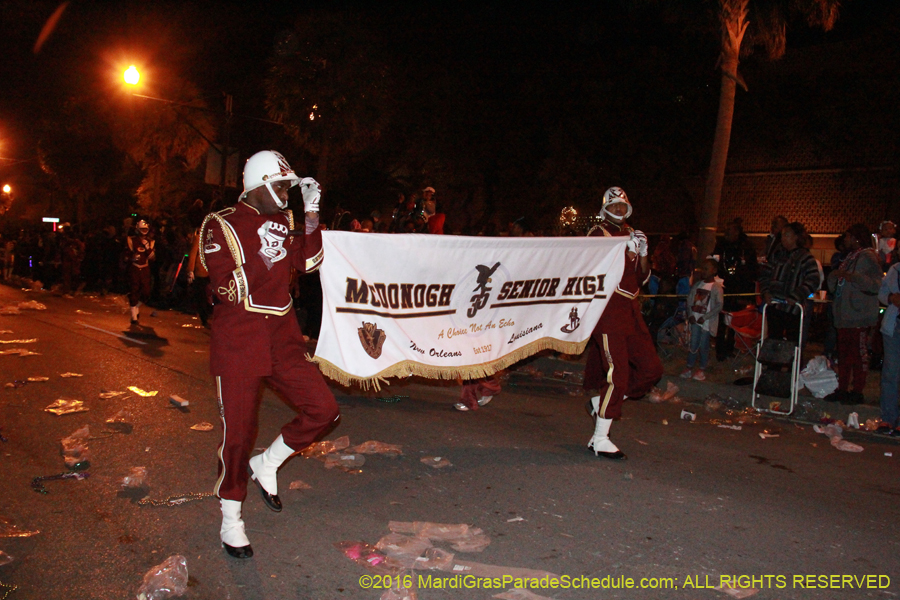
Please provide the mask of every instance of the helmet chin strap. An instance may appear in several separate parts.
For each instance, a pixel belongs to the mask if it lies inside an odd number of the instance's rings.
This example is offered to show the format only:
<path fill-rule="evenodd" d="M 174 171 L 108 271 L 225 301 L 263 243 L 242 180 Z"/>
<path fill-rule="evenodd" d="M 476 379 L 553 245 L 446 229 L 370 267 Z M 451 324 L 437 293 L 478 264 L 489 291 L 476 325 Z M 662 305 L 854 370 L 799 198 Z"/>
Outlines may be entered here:
<path fill-rule="evenodd" d="M 287 207 L 287 202 L 282 201 L 280 197 L 275 193 L 271 186 L 271 183 L 267 182 L 265 185 L 275 202 L 279 209 L 283 209 Z"/>
<path fill-rule="evenodd" d="M 625 217 L 621 216 L 615 215 L 609 211 L 604 209 L 604 213 L 606 218 L 618 225 L 625 221 Z"/>

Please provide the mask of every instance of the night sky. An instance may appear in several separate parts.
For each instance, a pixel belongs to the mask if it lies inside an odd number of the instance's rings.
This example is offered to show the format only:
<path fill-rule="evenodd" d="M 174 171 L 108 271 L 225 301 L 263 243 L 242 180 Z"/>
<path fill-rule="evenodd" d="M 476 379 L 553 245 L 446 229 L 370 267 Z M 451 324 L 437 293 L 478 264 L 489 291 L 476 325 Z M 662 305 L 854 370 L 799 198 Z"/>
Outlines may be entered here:
<path fill-rule="evenodd" d="M 0 1 L 3 89 L 0 102 L 0 178 L 15 183 L 19 200 L 72 212 L 65 176 L 42 169 L 41 151 L 49 164 L 84 162 L 103 165 L 82 189 L 104 219 L 132 208 L 144 172 L 117 139 L 127 117 L 149 109 L 122 90 L 120 71 L 133 62 L 143 70 L 144 94 L 187 102 L 203 95 L 209 109 L 221 109 L 223 91 L 233 95 L 235 114 L 272 119 L 272 73 L 279 60 L 309 54 L 327 60 L 333 89 L 303 88 L 302 95 L 322 94 L 334 108 L 335 130 L 304 133 L 237 117 L 230 134 L 243 158 L 267 146 L 282 150 L 299 173 L 325 177 L 327 206 L 341 205 L 359 214 L 392 206 L 396 193 L 433 185 L 454 230 L 477 228 L 489 219 L 501 223 L 525 214 L 541 219 L 569 204 L 595 210 L 597 197 L 610 185 L 684 189 L 686 179 L 702 177 L 708 165 L 719 91 L 715 2 L 620 1 L 580 3 L 387 3 L 219 2 L 71 2 L 38 53 L 33 50 L 42 28 L 60 3 L 36 1 Z M 758 52 L 743 59 L 741 69 L 751 92 L 738 91 L 732 149 L 743 157 L 773 150 L 766 145 L 792 136 L 815 140 L 819 163 L 878 160 L 884 140 L 897 139 L 897 8 L 867 0 L 846 1 L 835 29 L 827 34 L 791 21 L 785 58 L 771 63 Z M 211 187 L 202 185 L 202 170 L 177 179 L 186 199 L 211 196 Z M 318 148 L 330 135 L 332 152 L 325 172 Z M 222 130 L 213 114 L 212 134 L 219 137 Z M 848 152 L 856 142 L 866 150 Z M 285 95 L 291 85 L 275 85 Z"/>

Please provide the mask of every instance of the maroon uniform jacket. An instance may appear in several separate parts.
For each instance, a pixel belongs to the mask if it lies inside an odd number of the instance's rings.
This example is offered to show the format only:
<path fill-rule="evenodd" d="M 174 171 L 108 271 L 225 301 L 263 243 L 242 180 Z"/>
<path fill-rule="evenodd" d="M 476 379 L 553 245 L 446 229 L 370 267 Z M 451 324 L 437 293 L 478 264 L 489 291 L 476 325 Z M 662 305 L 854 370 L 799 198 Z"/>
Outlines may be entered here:
<path fill-rule="evenodd" d="M 128 260 L 131 265 L 137 268 L 141 269 L 145 268 L 149 265 L 149 261 L 155 258 L 154 247 L 156 241 L 139 235 L 137 236 L 129 236 L 126 241 L 129 254 Z M 145 240 L 148 243 L 144 245 Z"/>
<path fill-rule="evenodd" d="M 624 392 L 640 396 L 649 391 L 649 386 L 658 380 L 662 372 L 649 331 L 643 319 L 637 297 L 641 287 L 650 276 L 650 271 L 641 269 L 639 256 L 631 257 L 625 252 L 625 267 L 622 278 L 592 334 L 596 344 L 590 344 L 585 370 L 584 388 L 605 390 L 609 384 L 607 367 L 601 354 L 603 346 L 603 335 L 614 336 L 619 340 L 631 340 L 629 346 L 644 356 L 641 360 L 652 364 L 653 368 L 635 373 L 636 377 L 626 375 L 623 380 L 618 382 L 618 391 L 610 414 L 603 413 L 604 418 L 614 418 L 619 416 Z M 633 229 L 626 224 L 619 225 L 604 221 L 590 232 L 589 236 L 605 236 L 609 237 L 630 236 Z M 627 365 L 639 358 L 627 355 L 611 356 L 616 364 L 623 365 L 618 371 L 617 377 L 628 372 Z"/>
<path fill-rule="evenodd" d="M 262 214 L 244 202 L 238 202 L 235 206 L 208 216 L 201 227 L 202 261 L 209 273 L 210 288 L 216 299 L 211 335 L 211 373 L 215 376 L 267 376 L 272 374 L 273 361 L 280 355 L 298 357 L 307 353 L 304 341 L 292 309 L 292 299 L 289 290 L 292 268 L 304 273 L 316 271 L 323 257 L 321 231 L 317 228 L 311 233 L 299 236 L 289 236 L 288 232 L 294 228 L 292 212 L 288 210 L 269 215 Z"/>
<path fill-rule="evenodd" d="M 634 299 L 638 294 L 642 285 L 647 281 L 650 275 L 649 269 L 645 272 L 640 265 L 640 257 L 636 256 L 630 259 L 626 252 L 625 259 L 625 267 L 622 278 L 615 292 L 629 299 Z M 598 236 L 613 237 L 630 236 L 633 229 L 627 224 L 618 225 L 608 221 L 604 221 L 590 232 L 589 236 L 593 237 Z"/>

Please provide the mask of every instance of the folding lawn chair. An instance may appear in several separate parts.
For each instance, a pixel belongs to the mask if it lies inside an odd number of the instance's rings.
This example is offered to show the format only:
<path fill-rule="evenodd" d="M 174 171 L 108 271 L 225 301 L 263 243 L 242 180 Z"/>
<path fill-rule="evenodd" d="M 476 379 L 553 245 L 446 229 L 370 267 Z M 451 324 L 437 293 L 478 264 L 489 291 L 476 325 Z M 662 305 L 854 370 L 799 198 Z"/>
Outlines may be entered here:
<path fill-rule="evenodd" d="M 803 330 L 801 325 L 797 341 L 768 338 L 768 329 L 766 325 L 766 316 L 768 305 L 764 305 L 762 315 L 762 332 L 761 341 L 757 346 L 751 405 L 759 411 L 782 415 L 790 415 L 794 410 L 797 400 Z M 789 409 L 785 411 L 780 408 L 758 406 L 757 402 L 762 394 L 790 399 Z M 804 312 L 803 303 L 795 304 L 800 310 L 800 323 L 803 323 Z"/>
<path fill-rule="evenodd" d="M 736 355 L 732 361 L 732 369 L 744 357 L 748 356 L 755 357 L 755 348 L 761 338 L 763 319 L 757 308 L 752 306 L 741 310 L 729 312 L 723 311 L 725 324 L 734 331 Z"/>

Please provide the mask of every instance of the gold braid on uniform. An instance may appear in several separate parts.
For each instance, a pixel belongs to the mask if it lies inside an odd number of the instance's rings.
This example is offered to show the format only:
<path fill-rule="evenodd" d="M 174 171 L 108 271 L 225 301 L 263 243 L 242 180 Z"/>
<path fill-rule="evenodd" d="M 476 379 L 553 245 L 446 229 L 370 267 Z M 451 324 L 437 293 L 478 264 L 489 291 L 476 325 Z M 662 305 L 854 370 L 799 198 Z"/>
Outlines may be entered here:
<path fill-rule="evenodd" d="M 588 231 L 587 236 L 589 237 L 595 230 L 600 229 L 606 237 L 611 237 L 611 235 L 607 229 L 601 223 L 594 226 Z M 632 227 L 626 223 L 620 226 L 621 231 L 630 233 L 634 231 Z"/>
<path fill-rule="evenodd" d="M 218 213 L 211 213 L 206 216 L 200 228 L 200 246 L 199 256 L 204 269 L 209 270 L 205 260 L 205 253 L 203 248 L 205 244 L 205 234 L 207 225 L 210 220 L 216 220 L 219 224 L 228 247 L 237 268 L 241 267 L 240 253 L 237 242 L 222 216 Z M 220 212 L 230 214 L 234 209 L 230 208 Z"/>
<path fill-rule="evenodd" d="M 293 210 L 287 209 L 282 212 L 287 216 L 289 223 L 289 231 L 295 229 L 295 223 L 293 214 Z"/>
<path fill-rule="evenodd" d="M 228 301 L 236 304 L 239 300 L 239 293 L 235 281 L 232 279 L 229 283 L 228 288 L 220 286 L 217 291 L 219 294 L 226 297 Z"/>

